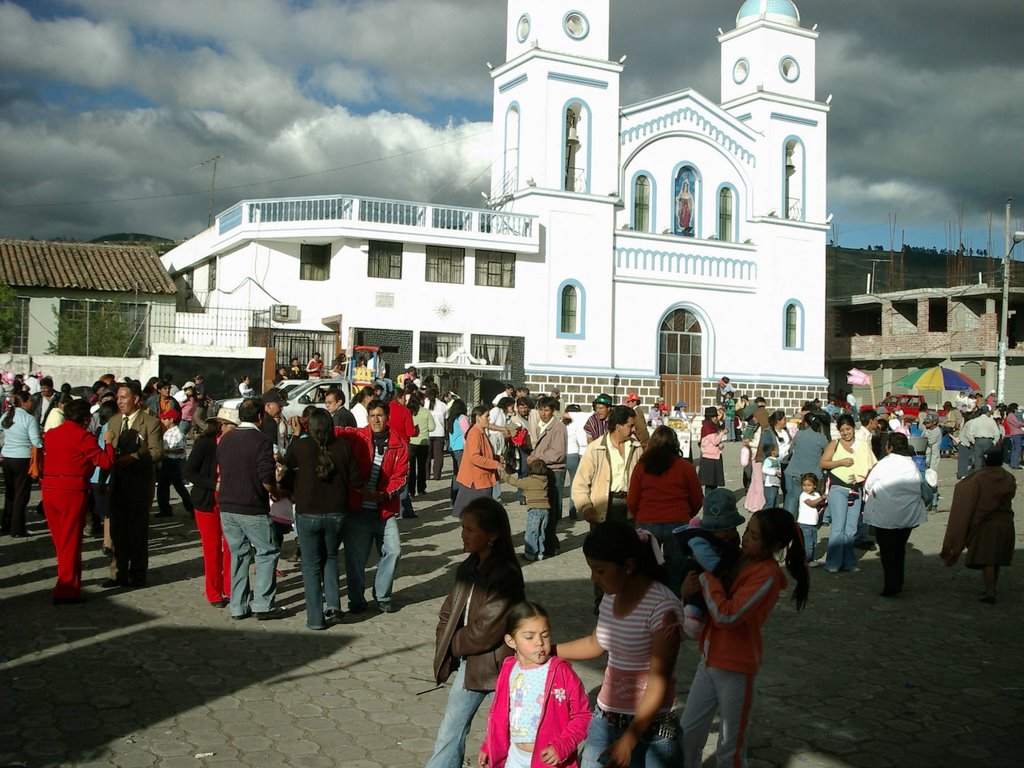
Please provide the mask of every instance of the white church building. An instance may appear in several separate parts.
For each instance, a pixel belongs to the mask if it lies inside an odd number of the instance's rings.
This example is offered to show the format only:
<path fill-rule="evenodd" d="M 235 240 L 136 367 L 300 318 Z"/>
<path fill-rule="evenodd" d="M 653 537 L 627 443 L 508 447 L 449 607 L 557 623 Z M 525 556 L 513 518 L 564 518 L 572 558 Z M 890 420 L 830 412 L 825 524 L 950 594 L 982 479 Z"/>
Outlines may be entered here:
<path fill-rule="evenodd" d="M 394 373 L 410 363 L 457 384 L 472 376 L 523 383 L 537 393 L 559 385 L 565 402 L 587 403 L 599 392 L 686 400 L 692 411 L 710 402 L 716 380 L 728 375 L 739 392 L 762 395 L 786 408 L 825 393 L 824 354 L 827 104 L 816 100 L 815 61 L 816 30 L 804 28 L 792 0 L 745 0 L 731 29 L 721 33 L 721 102 L 688 88 L 629 105 L 619 103 L 623 63 L 609 60 L 610 0 L 508 0 L 506 63 L 491 69 L 493 84 L 493 155 L 489 204 L 481 210 L 343 194 L 302 198 L 243 200 L 217 216 L 212 227 L 167 253 L 162 260 L 173 276 L 186 278 L 194 299 L 203 309 L 238 308 L 268 311 L 276 327 L 336 334 L 338 349 L 377 345 Z"/>

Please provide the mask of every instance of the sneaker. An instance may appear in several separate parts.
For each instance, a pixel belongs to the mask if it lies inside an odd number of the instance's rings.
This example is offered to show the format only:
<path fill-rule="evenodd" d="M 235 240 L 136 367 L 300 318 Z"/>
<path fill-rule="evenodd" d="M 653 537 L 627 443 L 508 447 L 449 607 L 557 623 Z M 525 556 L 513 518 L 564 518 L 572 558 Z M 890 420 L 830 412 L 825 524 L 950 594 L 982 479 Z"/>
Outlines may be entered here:
<path fill-rule="evenodd" d="M 391 602 L 387 601 L 388 602 L 378 602 L 378 607 L 381 613 L 391 613 L 395 610 Z"/>
<path fill-rule="evenodd" d="M 852 568 L 845 571 L 843 571 L 849 573 L 853 574 L 862 572 L 860 568 L 856 566 Z"/>
<path fill-rule="evenodd" d="M 821 566 L 822 565 L 821 561 L 813 560 L 807 563 L 808 568 L 817 568 Z"/>
<path fill-rule="evenodd" d="M 825 571 L 831 574 L 835 574 L 840 572 L 840 570 L 835 568 L 826 568 Z"/>

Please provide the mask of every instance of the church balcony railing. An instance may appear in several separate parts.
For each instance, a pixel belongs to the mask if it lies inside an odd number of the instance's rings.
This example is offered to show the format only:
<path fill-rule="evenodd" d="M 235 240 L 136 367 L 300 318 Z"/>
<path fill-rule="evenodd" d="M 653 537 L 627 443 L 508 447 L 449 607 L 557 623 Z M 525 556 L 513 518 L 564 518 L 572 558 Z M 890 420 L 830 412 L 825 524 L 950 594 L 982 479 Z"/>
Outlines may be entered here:
<path fill-rule="evenodd" d="M 420 238 L 430 238 L 432 232 L 444 238 L 451 238 L 454 233 L 460 233 L 468 240 L 477 240 L 489 245 L 522 246 L 531 251 L 539 247 L 538 229 L 535 225 L 533 216 L 508 212 L 387 199 L 337 195 L 243 201 L 218 215 L 215 226 L 216 235 L 223 240 L 234 240 L 249 237 L 290 237 L 303 228 L 315 228 L 320 234 L 336 230 L 339 236 L 359 236 L 355 230 L 374 235 L 388 236 L 387 230 L 396 230 L 392 237 L 414 232 L 422 233 Z"/>
<path fill-rule="evenodd" d="M 803 207 L 799 198 L 787 198 L 787 209 L 786 218 L 793 220 L 802 220 L 803 216 Z"/>
<path fill-rule="evenodd" d="M 758 282 L 759 260 L 754 246 L 728 242 L 626 231 L 618 231 L 615 236 L 614 255 L 615 279 L 620 282 L 703 287 L 753 292 Z"/>

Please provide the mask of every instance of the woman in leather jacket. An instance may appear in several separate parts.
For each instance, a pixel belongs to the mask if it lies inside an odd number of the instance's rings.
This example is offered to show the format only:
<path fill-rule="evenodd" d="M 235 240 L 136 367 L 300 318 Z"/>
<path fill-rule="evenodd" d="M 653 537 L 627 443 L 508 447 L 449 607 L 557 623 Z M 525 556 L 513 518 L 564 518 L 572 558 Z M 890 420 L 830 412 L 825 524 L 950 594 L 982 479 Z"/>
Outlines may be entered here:
<path fill-rule="evenodd" d="M 508 613 L 513 605 L 525 598 L 522 572 L 513 546 L 509 521 L 504 508 L 493 499 L 484 497 L 471 500 L 461 515 L 463 547 L 469 556 L 457 569 L 455 583 L 440 611 L 434 662 L 435 680 L 441 685 L 454 674 L 446 707 L 427 768 L 462 768 L 466 739 L 474 715 L 489 693 L 493 692 L 503 660 L 512 652 L 503 641 Z"/>

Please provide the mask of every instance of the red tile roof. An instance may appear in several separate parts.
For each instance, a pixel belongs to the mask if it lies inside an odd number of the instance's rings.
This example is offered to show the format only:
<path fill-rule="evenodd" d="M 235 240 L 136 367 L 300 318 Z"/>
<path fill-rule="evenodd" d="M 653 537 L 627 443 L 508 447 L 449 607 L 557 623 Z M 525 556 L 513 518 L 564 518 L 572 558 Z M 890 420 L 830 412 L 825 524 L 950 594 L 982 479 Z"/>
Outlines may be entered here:
<path fill-rule="evenodd" d="M 139 246 L 0 239 L 0 281 L 10 286 L 39 288 L 156 294 L 175 294 L 177 288 L 152 247 Z"/>

